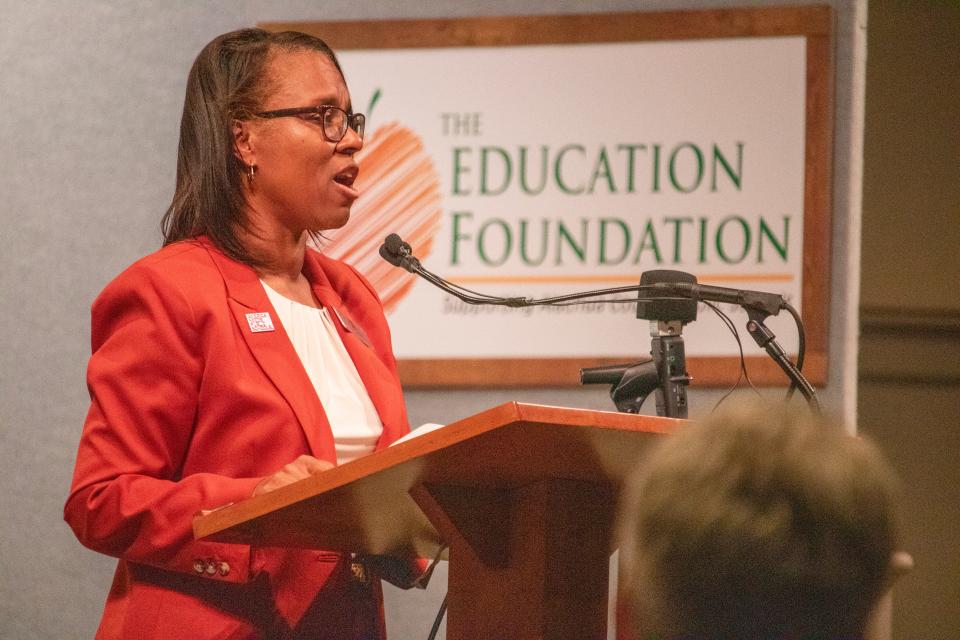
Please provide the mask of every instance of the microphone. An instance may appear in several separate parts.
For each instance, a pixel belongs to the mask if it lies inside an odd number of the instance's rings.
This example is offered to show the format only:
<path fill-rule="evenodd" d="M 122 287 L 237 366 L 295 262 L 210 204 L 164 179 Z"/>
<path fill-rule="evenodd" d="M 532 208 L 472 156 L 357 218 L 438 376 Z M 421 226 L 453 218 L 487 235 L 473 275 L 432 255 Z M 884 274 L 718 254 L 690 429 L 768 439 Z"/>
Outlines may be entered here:
<path fill-rule="evenodd" d="M 538 299 L 522 297 L 499 297 L 475 292 L 450 282 L 424 268 L 413 254 L 411 246 L 394 233 L 390 233 L 379 249 L 379 254 L 388 262 L 417 275 L 449 294 L 469 304 L 506 306 L 511 308 L 554 305 L 577 304 L 582 300 L 608 295 L 629 293 L 638 295 L 637 317 L 650 319 L 653 339 L 652 360 L 634 364 L 583 370 L 584 383 L 614 383 L 617 393 L 614 399 L 620 410 L 639 412 L 638 391 L 645 397 L 654 373 L 660 381 L 657 397 L 658 414 L 685 418 L 687 407 L 685 389 L 690 380 L 684 365 L 684 350 L 679 331 L 683 324 L 696 319 L 696 310 L 676 298 L 734 304 L 744 308 L 750 319 L 748 331 L 760 347 L 765 349 L 800 390 L 813 407 L 820 408 L 814 389 L 803 377 L 798 365 L 802 363 L 803 326 L 799 316 L 790 304 L 777 294 L 697 284 L 695 276 L 680 271 L 656 270 L 643 273 L 639 285 L 609 288 Z M 786 356 L 763 321 L 768 315 L 777 315 L 781 309 L 786 309 L 794 316 L 800 335 L 800 355 L 796 366 Z M 609 299 L 602 302 L 627 302 L 622 299 Z"/>
<path fill-rule="evenodd" d="M 528 306 L 531 302 L 525 298 L 505 298 L 476 293 L 447 281 L 428 270 L 423 268 L 419 260 L 413 255 L 411 246 L 405 242 L 394 232 L 386 237 L 384 242 L 379 249 L 380 256 L 392 265 L 400 267 L 419 276 L 445 292 L 465 302 L 478 305 L 483 304 L 516 307 Z"/>
<path fill-rule="evenodd" d="M 379 249 L 379 253 L 383 259 L 395 266 L 399 266 L 412 273 L 419 273 L 421 266 L 418 259 L 413 255 L 411 246 L 405 242 L 395 233 L 392 233 L 386 237 L 384 242 Z"/>
<path fill-rule="evenodd" d="M 589 291 L 541 299 L 533 299 L 522 297 L 500 297 L 477 293 L 451 283 L 423 268 L 419 260 L 413 254 L 411 245 L 404 241 L 395 233 L 390 233 L 379 249 L 380 256 L 392 265 L 400 267 L 423 278 L 444 291 L 470 304 L 488 304 L 513 307 L 549 305 L 593 298 L 608 294 L 639 293 L 642 300 L 661 305 L 662 301 L 656 300 L 672 296 L 686 299 L 733 304 L 747 308 L 755 308 L 769 315 L 777 315 L 787 304 L 779 294 L 698 284 L 694 276 L 684 272 L 669 270 L 656 270 L 644 272 L 639 286 L 626 286 Z M 685 309 L 683 320 L 687 322 L 696 318 L 695 309 L 689 317 L 690 309 Z"/>

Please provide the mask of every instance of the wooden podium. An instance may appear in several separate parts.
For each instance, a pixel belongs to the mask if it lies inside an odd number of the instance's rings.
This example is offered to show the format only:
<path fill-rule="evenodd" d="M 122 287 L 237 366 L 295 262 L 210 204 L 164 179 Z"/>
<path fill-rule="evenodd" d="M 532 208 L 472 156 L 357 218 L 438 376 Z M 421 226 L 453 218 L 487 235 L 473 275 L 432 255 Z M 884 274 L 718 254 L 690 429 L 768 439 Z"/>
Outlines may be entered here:
<path fill-rule="evenodd" d="M 449 546 L 449 569 L 447 638 L 459 640 L 496 639 L 593 640 L 606 637 L 609 556 L 613 548 L 612 532 L 620 485 L 641 454 L 661 434 L 668 433 L 683 422 L 671 419 L 513 403 L 507 403 L 273 492 L 222 508 L 194 520 L 195 537 L 250 544 L 432 558 L 445 543 Z"/>

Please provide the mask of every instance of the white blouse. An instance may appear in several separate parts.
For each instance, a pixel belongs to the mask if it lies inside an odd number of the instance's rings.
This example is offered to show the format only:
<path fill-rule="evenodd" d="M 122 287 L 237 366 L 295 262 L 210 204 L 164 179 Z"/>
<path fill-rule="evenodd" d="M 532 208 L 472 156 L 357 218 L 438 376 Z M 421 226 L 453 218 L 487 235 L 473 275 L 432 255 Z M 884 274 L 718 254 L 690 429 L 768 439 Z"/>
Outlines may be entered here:
<path fill-rule="evenodd" d="M 311 381 L 328 419 L 333 433 L 338 464 L 343 464 L 373 452 L 383 429 L 381 421 L 356 369 L 326 309 L 310 307 L 284 297 L 261 281 L 263 286 Z"/>

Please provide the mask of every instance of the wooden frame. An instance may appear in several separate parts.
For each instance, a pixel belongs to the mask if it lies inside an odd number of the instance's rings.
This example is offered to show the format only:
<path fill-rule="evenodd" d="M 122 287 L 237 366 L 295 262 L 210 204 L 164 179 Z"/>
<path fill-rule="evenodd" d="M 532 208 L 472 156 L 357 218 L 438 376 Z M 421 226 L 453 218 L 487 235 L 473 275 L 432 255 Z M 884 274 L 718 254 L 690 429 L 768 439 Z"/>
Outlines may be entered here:
<path fill-rule="evenodd" d="M 810 6 L 549 16 L 534 16 L 412 20 L 268 23 L 261 26 L 274 30 L 296 30 L 320 36 L 335 49 L 434 48 L 476 46 L 504 46 L 785 36 L 806 37 L 806 119 L 802 306 L 807 339 L 805 375 L 813 384 L 824 385 L 827 377 L 831 219 L 833 112 L 832 10 L 826 5 Z M 583 367 L 621 362 L 623 358 L 409 359 L 399 362 L 401 380 L 406 388 L 576 386 L 580 382 L 572 373 Z M 739 359 L 734 357 L 690 357 L 687 366 L 697 386 L 726 386 L 738 379 Z M 785 385 L 789 382 L 776 364 L 761 355 L 746 358 L 751 380 L 760 385 Z"/>

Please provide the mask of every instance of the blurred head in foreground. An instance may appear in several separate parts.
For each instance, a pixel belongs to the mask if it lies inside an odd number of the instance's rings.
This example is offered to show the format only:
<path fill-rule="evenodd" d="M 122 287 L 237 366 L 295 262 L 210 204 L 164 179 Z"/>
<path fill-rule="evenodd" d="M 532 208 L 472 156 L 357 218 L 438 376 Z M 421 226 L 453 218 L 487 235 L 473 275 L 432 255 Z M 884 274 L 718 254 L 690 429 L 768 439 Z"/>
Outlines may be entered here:
<path fill-rule="evenodd" d="M 739 405 L 688 426 L 668 438 L 648 457 L 629 481 L 620 513 L 621 579 L 628 609 L 628 623 L 637 639 L 854 639 L 862 636 L 869 614 L 887 586 L 890 560 L 896 545 L 894 506 L 896 484 L 892 473 L 876 449 L 867 442 L 846 435 L 839 425 L 807 411 L 779 406 Z"/>

